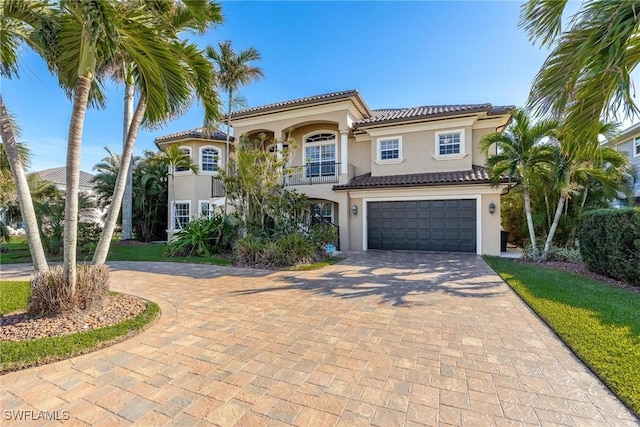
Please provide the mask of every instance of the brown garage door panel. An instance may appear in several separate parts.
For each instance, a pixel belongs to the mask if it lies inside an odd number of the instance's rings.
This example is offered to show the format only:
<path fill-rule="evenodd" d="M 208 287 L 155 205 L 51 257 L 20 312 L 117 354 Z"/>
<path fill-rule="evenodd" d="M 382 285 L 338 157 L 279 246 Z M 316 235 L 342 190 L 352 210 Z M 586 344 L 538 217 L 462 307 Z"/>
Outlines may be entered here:
<path fill-rule="evenodd" d="M 409 250 L 463 252 L 476 253 L 476 199 L 461 199 L 459 200 L 433 200 L 378 202 L 369 202 L 367 206 L 368 232 L 368 248 L 372 249 L 397 250 Z"/>

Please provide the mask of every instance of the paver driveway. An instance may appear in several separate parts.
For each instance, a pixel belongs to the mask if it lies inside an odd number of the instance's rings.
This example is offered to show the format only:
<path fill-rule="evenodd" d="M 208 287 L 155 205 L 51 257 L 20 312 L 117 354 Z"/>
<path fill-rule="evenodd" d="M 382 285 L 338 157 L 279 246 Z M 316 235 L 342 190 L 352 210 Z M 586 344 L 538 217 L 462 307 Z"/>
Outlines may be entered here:
<path fill-rule="evenodd" d="M 373 252 L 351 255 L 341 263 L 322 270 L 307 272 L 277 272 L 179 264 L 113 262 L 112 288 L 156 300 L 164 311 L 160 321 L 141 335 L 110 348 L 69 360 L 2 376 L 2 418 L 7 425 L 13 410 L 67 411 L 74 425 L 113 425 L 134 423 L 140 425 L 381 425 L 637 425 L 638 421 L 562 344 L 478 256 Z M 2 278 L 23 274 L 22 270 L 3 267 Z"/>

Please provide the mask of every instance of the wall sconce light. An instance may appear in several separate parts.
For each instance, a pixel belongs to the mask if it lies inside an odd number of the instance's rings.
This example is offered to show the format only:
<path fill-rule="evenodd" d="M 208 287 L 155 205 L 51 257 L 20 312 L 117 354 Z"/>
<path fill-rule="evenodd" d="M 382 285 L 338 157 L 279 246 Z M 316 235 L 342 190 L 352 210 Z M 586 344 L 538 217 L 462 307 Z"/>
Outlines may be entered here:
<path fill-rule="evenodd" d="M 489 212 L 492 216 L 495 212 L 496 208 L 496 206 L 494 202 L 490 202 L 489 207 L 488 205 Z"/>
<path fill-rule="evenodd" d="M 353 205 L 352 209 L 353 215 L 357 215 L 358 213 L 358 207 L 357 205 Z"/>

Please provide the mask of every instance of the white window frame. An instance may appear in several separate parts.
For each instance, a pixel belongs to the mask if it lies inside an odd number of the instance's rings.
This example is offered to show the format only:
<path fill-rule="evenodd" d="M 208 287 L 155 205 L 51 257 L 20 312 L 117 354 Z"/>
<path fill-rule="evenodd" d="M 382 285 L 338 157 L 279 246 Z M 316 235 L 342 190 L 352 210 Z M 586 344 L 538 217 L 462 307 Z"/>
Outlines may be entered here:
<path fill-rule="evenodd" d="M 465 158 L 467 156 L 465 136 L 465 129 L 451 129 L 449 130 L 435 131 L 435 152 L 433 158 L 437 160 L 452 160 Z M 460 134 L 460 153 L 440 155 L 440 136 L 447 134 L 454 134 L 456 133 Z"/>
<path fill-rule="evenodd" d="M 634 157 L 640 157 L 640 137 L 636 137 L 633 141 L 633 149 Z"/>
<path fill-rule="evenodd" d="M 333 130 L 318 130 L 305 134 L 302 139 L 303 143 L 302 152 L 303 159 L 302 160 L 305 167 L 312 162 L 308 162 L 306 155 L 308 147 L 312 147 L 330 145 L 334 145 L 334 151 L 333 168 L 338 168 L 338 135 L 337 131 Z M 307 138 L 311 137 L 318 134 L 324 134 L 333 134 L 333 142 L 327 141 L 328 140 L 313 142 L 307 142 Z M 323 169 L 321 166 L 319 169 L 320 176 L 331 176 L 337 172 L 334 169 L 334 173 L 327 173 L 323 174 Z M 320 162 L 313 162 L 315 163 L 327 163 L 321 159 Z M 312 175 L 311 178 L 316 178 L 317 176 Z"/>
<path fill-rule="evenodd" d="M 184 175 L 189 175 L 193 173 L 190 169 L 185 170 L 181 171 L 177 170 L 175 166 L 173 172 L 175 176 Z M 191 161 L 193 161 L 193 151 L 191 147 L 189 146 L 179 146 L 179 149 L 184 151 L 185 150 L 189 152 L 188 156 Z"/>
<path fill-rule="evenodd" d="M 212 217 L 214 205 L 208 199 L 206 200 L 198 200 L 198 215 L 197 213 L 198 218 L 205 218 L 203 214 L 203 210 L 202 208 L 205 203 L 208 207 L 208 214 L 206 218 L 210 218 Z"/>
<path fill-rule="evenodd" d="M 181 227 L 176 228 L 176 206 L 179 204 L 187 204 L 189 209 L 188 222 L 184 225 L 188 225 L 191 221 L 192 217 L 191 200 L 175 200 L 172 204 L 171 227 L 172 230 L 179 230 L 183 228 Z"/>
<path fill-rule="evenodd" d="M 222 150 L 217 147 L 209 145 L 199 147 L 199 173 L 202 175 L 217 175 L 219 170 L 223 167 L 223 161 Z M 203 150 L 210 149 L 214 150 L 216 158 L 215 162 L 216 166 L 216 171 L 208 171 L 204 169 L 203 156 Z"/>
<path fill-rule="evenodd" d="M 404 162 L 403 149 L 402 136 L 391 136 L 389 137 L 383 137 L 377 138 L 376 163 L 379 164 L 396 164 Z M 398 142 L 398 158 L 394 159 L 382 159 L 382 143 L 389 141 L 395 141 L 396 139 Z"/>
<path fill-rule="evenodd" d="M 330 210 L 331 210 L 330 218 L 330 222 L 334 224 L 334 214 L 335 216 L 334 207 L 334 203 L 330 201 L 317 201 L 315 202 L 310 202 L 310 208 L 312 211 L 314 205 L 320 205 L 320 204 L 324 205 L 328 205 Z"/>

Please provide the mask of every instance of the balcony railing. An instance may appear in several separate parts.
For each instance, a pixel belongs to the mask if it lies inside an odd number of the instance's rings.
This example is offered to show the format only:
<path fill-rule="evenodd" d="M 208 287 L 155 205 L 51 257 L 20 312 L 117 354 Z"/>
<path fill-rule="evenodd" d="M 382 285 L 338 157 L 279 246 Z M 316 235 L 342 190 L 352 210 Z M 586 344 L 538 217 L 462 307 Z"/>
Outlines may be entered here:
<path fill-rule="evenodd" d="M 224 187 L 221 179 L 220 179 L 216 177 L 212 177 L 211 180 L 211 197 L 224 197 L 225 195 Z"/>
<path fill-rule="evenodd" d="M 289 186 L 300 185 L 309 185 L 333 183 L 339 183 L 340 163 L 330 162 L 319 162 L 317 163 L 308 163 L 304 166 L 292 167 L 288 168 L 289 172 L 284 178 L 284 183 Z"/>

